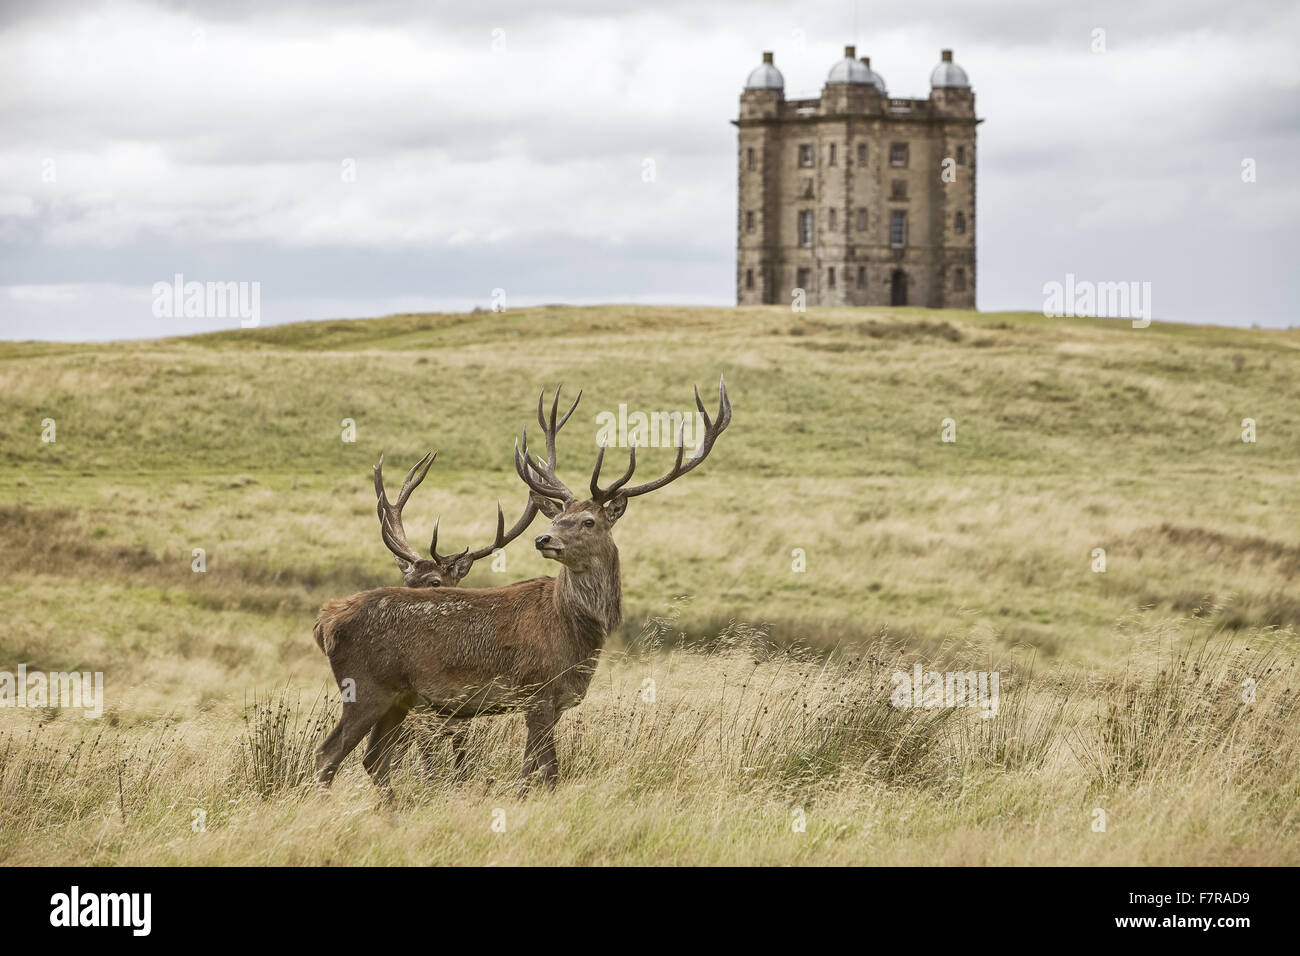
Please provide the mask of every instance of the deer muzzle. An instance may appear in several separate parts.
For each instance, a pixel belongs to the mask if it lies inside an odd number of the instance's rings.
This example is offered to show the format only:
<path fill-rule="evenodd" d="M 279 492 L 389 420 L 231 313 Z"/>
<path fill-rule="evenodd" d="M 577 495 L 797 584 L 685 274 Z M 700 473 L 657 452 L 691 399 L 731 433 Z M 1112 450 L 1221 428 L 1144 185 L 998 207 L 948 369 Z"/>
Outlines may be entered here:
<path fill-rule="evenodd" d="M 553 536 L 549 534 L 543 534 L 535 537 L 535 546 L 537 550 L 541 552 L 544 557 L 555 559 L 564 552 L 564 545 Z"/>

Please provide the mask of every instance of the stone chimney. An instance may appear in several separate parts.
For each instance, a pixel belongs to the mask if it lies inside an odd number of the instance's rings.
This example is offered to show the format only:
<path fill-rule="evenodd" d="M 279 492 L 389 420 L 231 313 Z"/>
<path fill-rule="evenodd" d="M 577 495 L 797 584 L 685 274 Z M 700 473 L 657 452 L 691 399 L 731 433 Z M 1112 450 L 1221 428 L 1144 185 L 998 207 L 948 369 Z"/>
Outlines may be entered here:
<path fill-rule="evenodd" d="M 943 62 L 953 62 L 953 51 L 950 49 L 945 49 L 941 51 L 941 58 Z"/>

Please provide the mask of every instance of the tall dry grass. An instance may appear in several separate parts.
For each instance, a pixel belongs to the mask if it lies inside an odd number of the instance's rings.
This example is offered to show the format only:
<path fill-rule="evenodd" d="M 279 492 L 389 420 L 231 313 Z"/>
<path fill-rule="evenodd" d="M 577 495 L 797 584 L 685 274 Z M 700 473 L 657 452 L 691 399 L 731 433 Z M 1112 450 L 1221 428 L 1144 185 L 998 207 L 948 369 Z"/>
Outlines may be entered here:
<path fill-rule="evenodd" d="M 986 855 L 1011 854 L 1005 862 L 1086 862 L 1105 837 L 1089 842 L 1086 808 L 1141 797 L 1142 813 L 1159 818 L 1161 793 L 1197 816 L 1230 805 L 1245 828 L 1209 848 L 1190 841 L 1181 860 L 1202 863 L 1256 844 L 1273 859 L 1300 860 L 1294 836 L 1273 838 L 1294 819 L 1300 730 L 1295 719 L 1294 664 L 1277 633 L 1254 634 L 1250 651 L 1187 630 L 1152 641 L 1127 665 L 1101 677 L 1026 661 L 997 662 L 1002 678 L 997 717 L 983 718 L 977 708 L 901 708 L 890 703 L 891 675 L 911 670 L 917 655 L 888 640 L 842 652 L 774 646 L 748 626 L 663 646 L 673 621 L 660 620 L 628 651 L 606 654 L 588 698 L 560 724 L 561 778 L 556 793 L 514 798 L 524 731 L 518 718 L 481 719 L 469 725 L 471 781 L 457 785 L 447 763 L 427 775 L 412 751 L 395 774 L 399 801 L 390 833 L 370 833 L 368 844 L 341 847 L 333 815 L 385 815 L 354 755 L 327 797 L 310 784 L 314 748 L 330 727 L 334 701 L 287 686 L 249 699 L 235 735 L 229 718 L 114 727 L 62 720 L 10 729 L 0 739 L 0 856 L 17 862 L 87 855 L 98 862 L 344 862 L 409 861 L 412 838 L 442 863 L 485 862 L 495 845 L 472 832 L 454 846 L 432 846 L 410 832 L 419 820 L 452 816 L 462 828 L 496 809 L 515 818 L 586 819 L 594 831 L 566 849 L 555 846 L 542 828 L 514 835 L 512 862 L 645 862 L 799 862 L 808 846 L 786 841 L 791 811 L 849 821 L 821 834 L 841 862 L 869 862 L 884 838 L 895 854 L 920 845 L 886 824 L 854 830 L 855 814 L 925 815 L 928 827 Z M 1005 846 L 1009 831 L 1050 825 L 1068 814 L 1078 831 L 1045 858 L 1031 845 L 1018 856 Z M 645 842 L 608 825 L 630 814 L 661 837 Z M 677 847 L 671 826 L 712 834 L 697 847 Z M 761 846 L 748 861 L 726 847 L 739 833 Z M 1142 863 L 1150 847 L 1135 841 L 1110 862 Z M 989 662 L 951 659 L 936 666 L 981 669 Z M 302 828 L 327 834 L 300 842 Z"/>

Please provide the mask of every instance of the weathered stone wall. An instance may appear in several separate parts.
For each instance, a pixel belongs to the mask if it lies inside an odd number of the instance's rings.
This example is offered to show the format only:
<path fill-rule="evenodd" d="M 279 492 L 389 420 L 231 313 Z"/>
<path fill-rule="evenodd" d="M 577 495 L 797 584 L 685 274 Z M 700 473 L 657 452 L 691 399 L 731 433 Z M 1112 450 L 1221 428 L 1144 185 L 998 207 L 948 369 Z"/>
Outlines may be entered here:
<path fill-rule="evenodd" d="M 869 85 L 828 84 L 818 100 L 785 101 L 780 90 L 748 90 L 742 93 L 739 118 L 737 300 L 738 304 L 789 303 L 802 278 L 808 305 L 889 305 L 897 270 L 905 274 L 907 305 L 973 308 L 975 301 L 975 225 L 976 123 L 973 94 L 967 89 L 935 89 L 928 100 L 888 99 Z M 906 238 L 901 248 L 890 242 L 891 213 L 897 211 L 906 215 Z M 800 244 L 799 217 L 804 212 L 812 214 L 812 245 Z M 891 146 L 906 144 L 906 164 L 891 164 Z M 812 166 L 801 163 L 801 147 L 811 147 Z M 950 176 L 944 177 L 944 159 L 953 159 Z M 866 145 L 865 163 L 860 163 L 859 145 Z M 749 167 L 749 150 L 754 150 L 755 166 Z"/>

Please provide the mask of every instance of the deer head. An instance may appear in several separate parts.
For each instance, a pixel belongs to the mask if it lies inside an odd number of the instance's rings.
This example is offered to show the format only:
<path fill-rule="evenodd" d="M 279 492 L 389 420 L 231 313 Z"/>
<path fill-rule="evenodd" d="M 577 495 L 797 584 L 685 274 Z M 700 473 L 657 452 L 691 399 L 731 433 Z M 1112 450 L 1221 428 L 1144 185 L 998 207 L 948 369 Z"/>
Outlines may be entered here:
<path fill-rule="evenodd" d="M 499 502 L 496 534 L 491 545 L 472 551 L 468 548 L 459 553 L 440 555 L 436 549 L 440 520 L 436 522 L 430 547 L 431 558 L 423 558 L 408 542 L 402 521 L 402 510 L 410 495 L 424 478 L 436 457 L 437 452 L 431 452 L 414 465 L 407 474 L 394 504 L 389 501 L 384 490 L 382 473 L 383 455 L 373 470 L 378 514 L 383 541 L 395 557 L 397 565 L 403 576 L 403 585 L 410 588 L 455 587 L 469 573 L 475 561 L 492 553 L 517 538 L 529 526 L 539 509 L 538 501 L 531 495 L 522 515 L 509 532 L 505 530 L 503 513 Z"/>
<path fill-rule="evenodd" d="M 535 537 L 535 546 L 542 555 L 579 574 L 617 557 L 617 551 L 612 542 L 611 528 L 625 512 L 629 499 L 657 490 L 692 470 L 706 458 L 718 437 L 731 421 L 732 411 L 724 380 L 720 380 L 717 418 L 709 418 L 696 387 L 695 402 L 705 424 L 704 436 L 692 458 L 684 462 L 683 424 L 679 422 L 675 438 L 676 460 L 669 472 L 657 479 L 634 486 L 627 485 L 636 468 L 635 445 L 630 449 L 628 467 L 624 474 L 607 486 L 601 488 L 599 481 L 606 446 L 601 445 L 589 484 L 590 497 L 581 501 L 555 474 L 555 435 L 577 406 L 577 399 L 557 425 L 558 389 L 551 409 L 549 423 L 543 415 L 543 392 L 538 404 L 538 420 L 545 436 L 547 457 L 534 459 L 529 452 L 526 428 L 521 445 L 516 442 L 515 455 L 516 471 L 532 491 L 539 508 L 553 522 L 550 531 Z"/>

